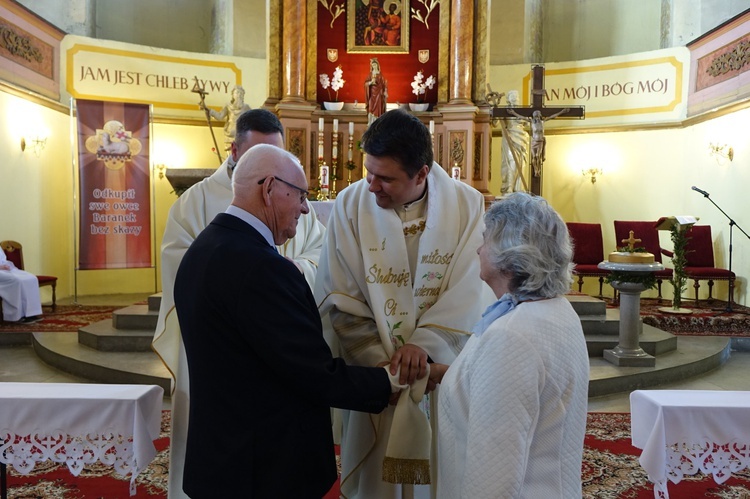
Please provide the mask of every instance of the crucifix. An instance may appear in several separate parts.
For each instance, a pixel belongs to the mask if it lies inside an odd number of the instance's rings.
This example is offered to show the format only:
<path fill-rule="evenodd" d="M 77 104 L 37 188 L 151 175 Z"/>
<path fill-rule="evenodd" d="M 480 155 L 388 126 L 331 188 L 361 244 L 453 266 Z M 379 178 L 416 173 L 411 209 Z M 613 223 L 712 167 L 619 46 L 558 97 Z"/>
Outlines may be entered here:
<path fill-rule="evenodd" d="M 531 156 L 531 193 L 541 195 L 542 166 L 545 159 L 546 139 L 544 135 L 544 121 L 557 118 L 570 119 L 574 118 L 581 119 L 585 117 L 585 106 L 549 107 L 544 105 L 545 94 L 544 83 L 544 65 L 533 65 L 532 72 L 531 106 L 510 106 L 502 107 L 498 105 L 502 95 L 490 91 L 486 100 L 492 104 L 491 118 L 504 120 L 510 118 L 521 119 L 529 122 L 531 130 L 530 152 Z M 520 168 L 521 163 L 516 159 L 516 165 Z M 503 120 L 500 124 L 505 128 Z"/>

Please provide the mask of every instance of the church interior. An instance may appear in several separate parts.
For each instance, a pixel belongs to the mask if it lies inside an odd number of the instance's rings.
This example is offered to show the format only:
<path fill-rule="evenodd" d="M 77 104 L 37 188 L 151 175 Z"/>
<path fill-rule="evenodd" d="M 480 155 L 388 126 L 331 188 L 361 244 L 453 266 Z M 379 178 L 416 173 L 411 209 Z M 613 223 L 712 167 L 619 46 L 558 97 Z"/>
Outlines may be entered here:
<path fill-rule="evenodd" d="M 603 257 L 623 246 L 615 221 L 693 220 L 696 226 L 710 226 L 708 250 L 716 268 L 732 270 L 736 279 L 688 280 L 680 295 L 683 307 L 712 298 L 715 305 L 749 306 L 750 246 L 750 147 L 746 128 L 750 122 L 750 86 L 747 45 L 750 38 L 750 0 L 506 0 L 497 3 L 468 0 L 408 0 L 380 2 L 393 7 L 394 28 L 378 33 L 367 32 L 367 6 L 375 0 L 67 0 L 0 0 L 0 180 L 0 239 L 22 242 L 26 271 L 57 277 L 56 287 L 40 287 L 43 305 L 74 303 L 127 305 L 161 292 L 160 249 L 168 211 L 181 191 L 213 172 L 226 157 L 224 122 L 216 117 L 241 85 L 246 106 L 274 111 L 284 125 L 286 148 L 301 160 L 319 216 L 339 191 L 364 177 L 359 139 L 368 126 L 366 83 L 375 58 L 387 85 L 387 109 L 403 108 L 415 114 L 431 131 L 436 162 L 456 179 L 479 189 L 488 203 L 518 189 L 543 196 L 568 224 L 599 224 Z M 146 189 L 137 199 L 142 208 L 132 215 L 143 234 L 137 265 L 103 265 L 83 259 L 96 229 L 95 199 L 80 194 L 86 149 L 116 170 L 119 153 L 88 148 L 91 140 L 108 140 L 109 133 L 131 140 L 128 160 L 141 161 Z M 746 337 L 722 343 L 715 365 L 698 374 L 688 371 L 654 386 L 709 390 L 749 390 L 750 356 Z M 27 353 L 6 348 L 0 345 L 0 382 L 12 379 L 3 373 L 22 372 L 13 381 L 77 382 L 78 376 L 58 373 Z M 86 122 L 85 102 L 145 106 L 143 124 L 112 130 Z M 590 398 L 589 411 L 629 412 L 629 392 L 639 386 L 637 381 Z M 593 274 L 575 282 L 572 293 L 614 300 L 614 289 Z M 655 232 L 657 255 L 668 269 L 674 266 L 666 251 L 674 250 L 669 230 Z M 641 297 L 673 302 L 676 293 L 668 279 Z M 540 137 L 535 136 L 532 112 L 541 112 Z M 337 88 L 329 84 L 339 67 L 343 85 Z M 541 157 L 534 156 L 535 137 L 544 140 Z M 332 183 L 322 186 L 323 166 Z M 106 255 L 120 251 L 103 245 Z"/>

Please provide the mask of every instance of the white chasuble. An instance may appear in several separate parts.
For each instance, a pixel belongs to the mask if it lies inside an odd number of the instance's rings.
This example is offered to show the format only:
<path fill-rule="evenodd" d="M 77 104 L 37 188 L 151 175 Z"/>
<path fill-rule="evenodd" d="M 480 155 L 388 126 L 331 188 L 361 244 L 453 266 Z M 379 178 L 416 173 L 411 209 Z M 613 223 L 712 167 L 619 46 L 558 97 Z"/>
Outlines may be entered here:
<path fill-rule="evenodd" d="M 452 179 L 435 162 L 427 178 L 427 193 L 424 226 L 417 221 L 415 231 L 420 232 L 414 276 L 411 272 L 405 234 L 412 225 L 402 222 L 395 210 L 379 208 L 366 180 L 362 180 L 341 191 L 334 204 L 320 261 L 315 294 L 322 316 L 330 312 L 342 355 L 348 362 L 356 365 L 373 366 L 389 360 L 397 348 L 406 343 L 414 344 L 424 349 L 433 361 L 448 364 L 454 360 L 483 311 L 494 299 L 491 289 L 480 280 L 477 250 L 482 242 L 484 202 L 481 194 L 470 186 Z M 342 495 L 349 498 L 379 498 L 400 497 L 400 487 L 381 481 L 382 462 L 393 416 L 393 406 L 379 415 L 351 412 L 345 414 L 342 444 Z"/>

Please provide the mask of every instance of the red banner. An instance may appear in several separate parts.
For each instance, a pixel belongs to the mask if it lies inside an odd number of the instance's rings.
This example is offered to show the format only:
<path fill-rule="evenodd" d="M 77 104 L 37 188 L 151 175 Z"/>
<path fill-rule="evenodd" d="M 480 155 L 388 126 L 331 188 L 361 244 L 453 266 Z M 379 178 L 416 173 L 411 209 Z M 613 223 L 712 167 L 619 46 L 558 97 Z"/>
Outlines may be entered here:
<path fill-rule="evenodd" d="M 83 270 L 151 267 L 151 232 L 149 154 L 149 105 L 95 101 L 77 100 L 80 205 L 79 209 L 80 231 L 79 268 Z"/>

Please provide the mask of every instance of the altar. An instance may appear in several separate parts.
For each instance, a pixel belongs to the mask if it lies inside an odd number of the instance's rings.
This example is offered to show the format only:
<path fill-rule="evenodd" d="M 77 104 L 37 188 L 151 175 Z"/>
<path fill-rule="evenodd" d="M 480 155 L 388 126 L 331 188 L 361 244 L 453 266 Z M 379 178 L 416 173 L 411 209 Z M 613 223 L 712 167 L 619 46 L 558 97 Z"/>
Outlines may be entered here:
<path fill-rule="evenodd" d="M 131 474 L 130 495 L 135 495 L 135 479 L 153 460 L 157 452 L 153 442 L 160 434 L 163 388 L 153 385 L 118 385 L 63 383 L 13 383 L 0 383 L 0 463 L 2 467 L 2 499 L 7 497 L 5 474 L 7 465 L 13 466 L 16 471 L 24 475 L 31 473 L 38 464 L 48 460 L 66 465 L 74 476 L 78 476 L 85 466 L 98 462 L 111 466 L 122 475 Z"/>

